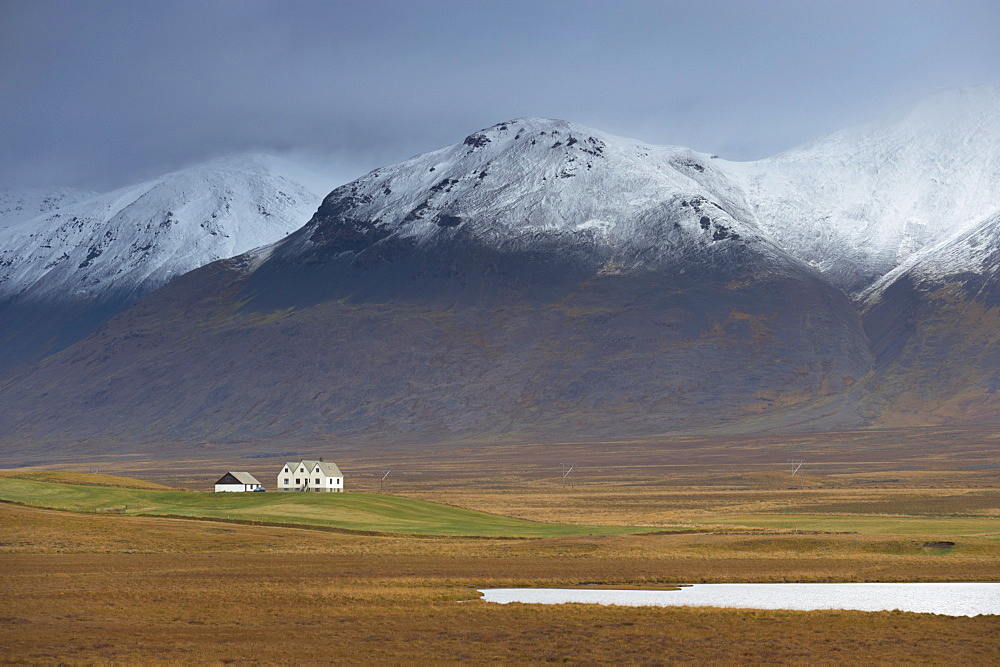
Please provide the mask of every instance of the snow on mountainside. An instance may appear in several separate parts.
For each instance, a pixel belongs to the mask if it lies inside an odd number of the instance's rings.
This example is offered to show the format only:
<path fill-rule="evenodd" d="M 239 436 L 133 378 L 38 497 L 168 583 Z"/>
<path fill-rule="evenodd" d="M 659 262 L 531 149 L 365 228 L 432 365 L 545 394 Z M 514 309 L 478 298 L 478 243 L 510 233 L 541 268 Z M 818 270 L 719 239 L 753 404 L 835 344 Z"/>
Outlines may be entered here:
<path fill-rule="evenodd" d="M 309 220 L 322 196 L 301 183 L 315 177 L 293 164 L 271 156 L 249 155 L 219 159 L 138 185 L 65 205 L 10 225 L 1 232 L 4 241 L 0 247 L 0 298 L 60 300 L 67 299 L 121 297 L 128 294 L 128 301 L 156 288 L 175 276 L 221 258 L 227 258 L 280 239 Z"/>
<path fill-rule="evenodd" d="M 740 423 L 755 428 L 854 426 L 867 418 L 859 387 L 873 363 L 855 306 L 812 268 L 783 251 L 758 231 L 740 187 L 706 156 L 681 148 L 651 146 L 562 121 L 527 118 L 497 124 L 449 146 L 373 172 L 328 194 L 308 224 L 277 243 L 184 274 L 109 321 L 101 329 L 0 387 L 0 438 L 31 437 L 103 448 L 105 441 L 245 442 L 276 437 L 408 444 L 465 438 L 522 440 L 619 439 Z"/>
<path fill-rule="evenodd" d="M 612 250 L 608 271 L 688 257 L 688 250 L 722 249 L 746 243 L 799 258 L 847 293 L 859 293 L 919 251 L 954 235 L 1000 206 L 1000 89 L 985 86 L 945 92 L 888 121 L 842 131 L 773 157 L 750 163 L 732 163 L 679 147 L 652 146 L 565 122 L 527 118 L 500 124 L 467 137 L 465 141 L 376 171 L 331 193 L 324 208 L 330 214 L 346 211 L 365 224 L 351 232 L 349 224 L 338 229 L 338 243 L 348 249 L 367 239 L 391 238 L 424 245 L 460 234 L 497 247 L 528 249 L 533 243 L 589 242 Z M 95 198 L 69 190 L 33 193 L 0 192 L 0 300 L 19 294 L 53 297 L 153 289 L 180 273 L 282 238 L 308 220 L 326 188 L 281 159 L 252 156 L 219 160 Z M 323 233 L 301 235 L 283 253 L 305 252 Z"/>
<path fill-rule="evenodd" d="M 1000 205 L 1000 89 L 986 86 L 949 91 L 927 99 L 908 112 L 880 123 L 844 130 L 774 157 L 750 163 L 727 162 L 680 147 L 653 146 L 561 121 L 523 119 L 502 123 L 468 137 L 462 145 L 447 147 L 374 172 L 330 195 L 326 211 L 350 210 L 351 216 L 373 222 L 358 238 L 388 237 L 428 243 L 448 236 L 455 227 L 488 243 L 525 248 L 540 237 L 569 239 L 588 233 L 596 243 L 615 247 L 617 258 L 638 267 L 655 259 L 684 256 L 687 248 L 712 247 L 730 234 L 777 247 L 812 266 L 837 287 L 851 294 L 860 292 L 914 254 L 965 229 Z M 676 203 L 693 198 L 700 205 L 694 215 L 676 217 Z M 306 253 L 307 238 L 300 234 L 298 250 Z M 678 223 L 674 229 L 662 223 L 668 218 Z"/>
<path fill-rule="evenodd" d="M 909 112 L 885 122 L 841 131 L 771 158 L 751 163 L 724 163 L 725 168 L 742 180 L 760 226 L 789 252 L 816 267 L 833 283 L 849 292 L 860 291 L 924 247 L 935 244 L 966 228 L 1000 206 L 1000 88 L 982 86 L 948 91 L 923 101 Z"/>
<path fill-rule="evenodd" d="M 887 291 L 895 284 L 904 280 L 914 288 L 927 292 L 946 285 L 965 287 L 970 297 L 979 294 L 987 283 L 996 284 L 1000 271 L 1000 208 L 990 215 L 972 224 L 970 229 L 965 230 L 935 245 L 916 253 L 861 294 L 859 300 L 863 308 L 869 308 L 883 300 Z"/>
<path fill-rule="evenodd" d="M 0 231 L 10 227 L 20 222 L 65 206 L 97 196 L 98 193 L 78 190 L 71 188 L 29 188 L 25 189 L 0 189 Z"/>
<path fill-rule="evenodd" d="M 590 245 L 608 252 L 606 271 L 619 271 L 646 268 L 664 262 L 691 260 L 705 251 L 753 244 L 757 248 L 784 255 L 757 230 L 738 182 L 715 169 L 709 157 L 684 148 L 651 146 L 559 120 L 524 118 L 498 124 L 469 136 L 464 141 L 373 172 L 330 193 L 310 225 L 277 250 L 282 258 L 358 251 L 395 242 L 422 248 L 456 238 L 507 251 L 527 250 L 547 244 Z"/>
<path fill-rule="evenodd" d="M 871 386 L 884 404 L 883 423 L 906 426 L 962 422 L 996 423 L 1000 414 L 1000 265 L 1000 210 L 954 237 L 916 254 L 862 295 L 864 326 L 876 359 L 876 371 Z"/>

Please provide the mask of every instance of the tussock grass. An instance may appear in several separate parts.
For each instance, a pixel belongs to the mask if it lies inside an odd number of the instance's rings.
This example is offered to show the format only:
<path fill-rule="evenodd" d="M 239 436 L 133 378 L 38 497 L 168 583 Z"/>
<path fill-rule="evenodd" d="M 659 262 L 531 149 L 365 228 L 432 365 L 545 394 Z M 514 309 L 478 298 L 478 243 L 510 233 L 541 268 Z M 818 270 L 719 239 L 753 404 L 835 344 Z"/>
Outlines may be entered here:
<path fill-rule="evenodd" d="M 625 488 L 610 482 L 604 485 L 595 483 L 582 488 L 562 490 L 539 485 L 500 490 L 461 488 L 413 490 L 412 495 L 430 500 L 449 502 L 476 509 L 485 507 L 510 516 L 560 522 L 590 521 L 611 524 L 680 527 L 707 531 L 766 530 L 781 532 L 850 532 L 870 534 L 893 534 L 940 539 L 956 539 L 972 536 L 1000 536 L 1000 491 L 993 489 L 786 489 L 782 490 L 685 488 L 681 489 L 648 487 Z"/>
<path fill-rule="evenodd" d="M 995 617 L 957 618 L 905 613 L 747 611 L 703 608 L 625 608 L 584 605 L 492 605 L 478 600 L 478 587 L 601 584 L 648 587 L 698 581 L 778 581 L 972 579 L 996 575 L 1000 550 L 995 540 L 977 543 L 981 549 L 929 557 L 910 541 L 866 536 L 630 535 L 482 541 L 462 538 L 378 537 L 144 517 L 79 514 L 0 504 L 0 659 L 31 662 L 335 662 L 613 661 L 618 662 L 954 662 L 986 665 L 1000 660 L 1000 625 Z"/>
<path fill-rule="evenodd" d="M 863 516 L 847 514 L 829 515 L 815 514 L 754 514 L 736 515 L 720 514 L 705 518 L 704 523 L 725 526 L 743 526 L 793 531 L 850 532 L 915 536 L 947 535 L 956 539 L 975 536 L 1000 537 L 1000 518 L 988 517 L 965 517 Z"/>
<path fill-rule="evenodd" d="M 600 524 L 622 528 L 621 534 L 544 534 L 484 539 L 410 534 L 375 535 L 140 516 L 129 502 L 129 514 L 77 513 L 0 504 L 0 659 L 29 662 L 265 661 L 463 662 L 500 661 L 962 663 L 1000 663 L 1000 625 L 996 617 L 954 618 L 909 613 L 785 612 L 712 609 L 491 605 L 478 600 L 477 588 L 495 586 L 570 586 L 661 587 L 697 582 L 995 581 L 1000 570 L 1000 544 L 995 527 L 1000 515 L 1000 461 L 993 432 L 943 431 L 786 436 L 778 444 L 762 438 L 712 444 L 704 438 L 679 439 L 664 451 L 649 443 L 521 447 L 493 446 L 380 453 L 394 461 L 393 496 L 373 514 L 391 515 L 394 499 L 413 509 L 430 500 L 447 509 L 560 524 Z M 316 521 L 319 505 L 266 508 L 256 498 L 310 498 L 305 494 L 251 494 L 221 498 L 189 493 L 217 516 L 280 511 L 283 523 Z M 210 489 L 206 470 L 232 468 L 231 461 L 124 462 L 116 469 L 180 486 Z M 380 474 L 369 453 L 338 458 L 354 490 L 377 491 Z M 78 476 L 53 492 L 86 506 L 103 494 Z M 555 461 L 590 461 L 577 468 L 576 488 L 562 487 Z M 773 462 L 809 457 L 807 467 L 793 478 Z M 374 520 L 359 509 L 351 522 L 371 529 Z M 258 477 L 275 467 L 268 461 L 252 460 Z M 37 481 L 0 478 L 0 487 Z M 268 451 L 297 449 L 283 443 Z M 348 492 L 335 499 L 369 496 Z"/>

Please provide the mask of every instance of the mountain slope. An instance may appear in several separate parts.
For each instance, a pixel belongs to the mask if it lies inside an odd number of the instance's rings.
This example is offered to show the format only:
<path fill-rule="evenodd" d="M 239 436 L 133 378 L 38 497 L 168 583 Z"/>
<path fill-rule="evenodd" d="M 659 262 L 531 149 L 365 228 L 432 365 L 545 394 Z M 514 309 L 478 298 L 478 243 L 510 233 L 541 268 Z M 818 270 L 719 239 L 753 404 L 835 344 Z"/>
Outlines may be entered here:
<path fill-rule="evenodd" d="M 5 230 L 19 223 L 45 213 L 97 196 L 98 193 L 78 190 L 71 188 L 27 188 L 23 189 L 0 189 L 0 247 L 8 247 L 3 235 Z"/>
<path fill-rule="evenodd" d="M 307 221 L 321 198 L 299 182 L 306 175 L 294 165 L 273 157 L 252 155 L 217 160 L 144 183 L 69 204 L 8 226 L 1 235 L 0 255 L 0 368 L 22 365 L 81 338 L 108 317 L 178 275 L 208 263 L 280 239 Z"/>
<path fill-rule="evenodd" d="M 182 450 L 207 439 L 225 443 L 320 437 L 356 443 L 639 438 L 691 430 L 813 429 L 851 426 L 997 422 L 998 344 L 996 277 L 1000 231 L 1000 96 L 994 88 L 946 92 L 889 122 L 843 131 L 767 160 L 739 165 L 678 147 L 655 147 L 561 121 L 521 118 L 474 133 L 461 142 L 376 171 L 330 193 L 308 223 L 285 238 L 179 276 L 75 344 L 0 386 L 0 438 L 39 447 L 73 442 L 96 451 L 169 441 Z M 50 237 L 78 255 L 60 269 L 38 247 L 8 275 L 14 306 L 46 304 L 41 310 L 0 321 L 47 321 L 51 300 L 80 289 L 94 327 L 126 303 L 109 298 L 118 271 L 126 284 L 145 286 L 161 280 L 158 265 L 176 265 L 183 249 L 196 248 L 194 267 L 217 256 L 181 234 L 193 205 L 146 217 L 168 237 L 147 262 L 142 253 L 101 247 L 100 225 L 52 225 Z M 82 337 L 79 332 L 45 346 L 49 352 Z"/>
<path fill-rule="evenodd" d="M 115 293 L 145 293 L 167 282 L 170 278 L 217 259 L 229 257 L 282 238 L 308 220 L 320 198 L 284 172 L 295 172 L 295 166 L 270 156 L 251 155 L 217 160 L 144 183 L 62 207 L 8 227 L 6 242 L 0 252 L 0 298 L 18 296 L 55 300 Z"/>
<path fill-rule="evenodd" d="M 993 423 L 1000 418 L 1000 296 L 1000 211 L 981 221 L 971 229 L 918 254 L 878 282 L 863 295 L 864 324 L 877 358 L 873 391 L 886 403 L 882 422 L 891 425 L 916 425 L 970 422 Z"/>
<path fill-rule="evenodd" d="M 820 401 L 839 400 L 839 407 L 807 418 L 857 424 L 862 418 L 851 411 L 850 389 L 870 371 L 871 360 L 857 314 L 847 297 L 763 236 L 751 217 L 740 187 L 703 156 L 684 149 L 652 147 L 560 121 L 519 119 L 475 133 L 460 143 L 372 173 L 331 193 L 308 224 L 280 243 L 187 273 L 113 319 L 99 333 L 44 361 L 31 373 L 0 388 L 0 437 L 21 441 L 106 443 L 223 441 L 336 436 L 352 441 L 411 442 L 447 439 L 602 438 L 632 437 L 755 420 L 758 425 L 785 426 Z"/>
<path fill-rule="evenodd" d="M 842 131 L 757 163 L 720 163 L 742 181 L 760 227 L 783 248 L 818 269 L 832 283 L 850 293 L 862 291 L 919 250 L 945 240 L 993 211 L 1000 203 L 1000 88 L 983 86 L 948 91 L 925 100 L 910 111 L 883 122 Z"/>

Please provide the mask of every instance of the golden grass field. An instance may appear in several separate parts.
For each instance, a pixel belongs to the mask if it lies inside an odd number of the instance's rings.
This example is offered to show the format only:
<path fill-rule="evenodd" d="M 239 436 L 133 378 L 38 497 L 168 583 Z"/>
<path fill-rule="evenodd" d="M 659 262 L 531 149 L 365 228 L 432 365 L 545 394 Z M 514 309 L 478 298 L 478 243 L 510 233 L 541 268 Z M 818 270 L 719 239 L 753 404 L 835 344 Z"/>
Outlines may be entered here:
<path fill-rule="evenodd" d="M 697 608 L 495 605 L 477 600 L 476 588 L 496 586 L 579 586 L 664 587 L 679 583 L 743 581 L 996 581 L 1000 572 L 1000 488 L 992 439 L 977 448 L 968 433 L 956 448 L 934 450 L 925 433 L 906 462 L 820 459 L 820 441 L 809 462 L 793 479 L 786 464 L 757 464 L 758 443 L 749 443 L 740 465 L 724 468 L 702 447 L 677 470 L 677 448 L 664 465 L 620 445 L 620 465 L 608 465 L 612 455 L 596 455 L 566 487 L 539 449 L 517 465 L 506 448 L 409 453 L 380 452 L 398 473 L 391 494 L 533 520 L 649 528 L 646 534 L 586 535 L 519 539 L 347 534 L 315 530 L 154 517 L 65 512 L 0 503 L 0 659 L 25 662 L 467 662 L 471 661 L 676 662 L 912 662 L 988 664 L 1000 663 L 1000 617 L 957 618 L 909 613 L 755 611 Z M 256 468 L 209 457 L 198 459 L 65 462 L 64 470 L 130 473 L 142 482 L 31 472 L 35 480 L 139 486 L 167 485 L 206 489 L 225 469 L 247 469 L 262 475 L 279 460 L 248 459 Z M 353 491 L 378 491 L 377 466 L 358 457 L 336 457 Z M 875 442 L 888 457 L 903 445 Z M 575 444 L 553 456 L 583 455 Z M 964 469 L 956 461 L 973 459 L 975 467 Z"/>

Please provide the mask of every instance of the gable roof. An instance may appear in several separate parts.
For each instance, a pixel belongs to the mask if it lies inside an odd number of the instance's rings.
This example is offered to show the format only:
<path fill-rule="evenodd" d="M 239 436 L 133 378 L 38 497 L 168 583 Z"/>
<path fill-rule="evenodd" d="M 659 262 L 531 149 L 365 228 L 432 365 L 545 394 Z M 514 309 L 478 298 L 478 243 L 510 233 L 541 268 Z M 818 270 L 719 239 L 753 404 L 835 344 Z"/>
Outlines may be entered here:
<path fill-rule="evenodd" d="M 252 474 L 245 472 L 237 472 L 229 471 L 221 478 L 215 484 L 229 484 L 236 483 L 252 485 L 260 485 L 260 483 Z"/>
<path fill-rule="evenodd" d="M 318 466 L 323 474 L 329 477 L 341 477 L 343 476 L 339 468 L 336 463 L 312 460 L 303 460 L 301 463 L 305 465 L 306 469 L 311 472 Z"/>
<path fill-rule="evenodd" d="M 287 467 L 292 472 L 298 472 L 298 468 L 304 467 L 308 473 L 312 473 L 318 465 L 323 474 L 328 477 L 344 477 L 338 466 L 334 463 L 315 460 L 299 460 L 301 461 L 287 462 L 283 465 L 282 470 L 279 474 L 283 474 L 284 468 Z"/>

